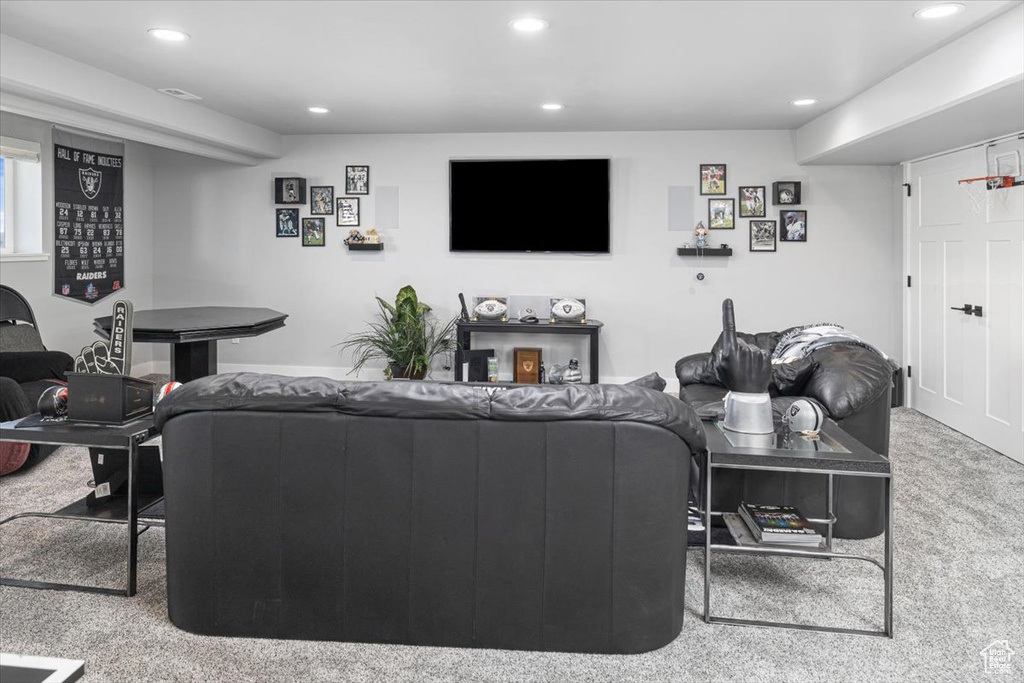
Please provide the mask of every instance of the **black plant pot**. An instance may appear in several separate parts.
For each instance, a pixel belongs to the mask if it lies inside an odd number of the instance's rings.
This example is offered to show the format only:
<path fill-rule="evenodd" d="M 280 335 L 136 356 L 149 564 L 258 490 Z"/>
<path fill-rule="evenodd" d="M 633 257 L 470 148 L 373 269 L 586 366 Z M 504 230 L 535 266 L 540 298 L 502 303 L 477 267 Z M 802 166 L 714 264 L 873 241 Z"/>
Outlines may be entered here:
<path fill-rule="evenodd" d="M 423 369 L 417 372 L 407 373 L 405 368 L 391 363 L 390 367 L 391 379 L 422 380 L 427 376 L 427 369 Z"/>

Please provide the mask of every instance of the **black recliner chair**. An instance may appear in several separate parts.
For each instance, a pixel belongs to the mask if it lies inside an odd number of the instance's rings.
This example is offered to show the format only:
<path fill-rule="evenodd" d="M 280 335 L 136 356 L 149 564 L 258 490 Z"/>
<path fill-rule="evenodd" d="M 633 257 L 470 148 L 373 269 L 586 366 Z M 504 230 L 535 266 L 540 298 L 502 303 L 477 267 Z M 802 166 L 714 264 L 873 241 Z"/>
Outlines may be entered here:
<path fill-rule="evenodd" d="M 73 369 L 73 359 L 68 353 L 47 350 L 39 334 L 34 313 L 27 300 L 17 291 L 7 285 L 0 285 L 0 422 L 17 419 L 35 411 L 40 396 L 47 388 L 56 384 L 66 384 L 66 373 Z M 32 446 L 23 465 L 14 466 L 14 459 L 8 459 L 6 469 L 10 471 L 34 465 L 41 461 L 53 451 L 53 447 Z"/>
<path fill-rule="evenodd" d="M 804 362 L 777 372 L 769 389 L 776 418 L 797 398 L 807 398 L 816 402 L 841 428 L 877 453 L 888 456 L 893 367 L 888 360 L 874 350 L 855 344 L 836 344 L 813 351 Z M 716 475 L 716 488 L 712 500 L 714 510 L 735 510 L 741 502 L 796 505 L 809 517 L 823 517 L 826 509 L 823 475 L 731 471 Z M 882 481 L 863 477 L 841 477 L 836 481 L 835 506 L 837 521 L 833 531 L 837 537 L 857 539 L 878 536 L 884 529 L 884 490 Z M 675 370 L 680 383 L 680 399 L 697 409 L 722 400 L 728 391 L 717 379 L 711 352 L 687 356 L 677 361 Z M 746 342 L 772 352 L 784 336 L 796 328 L 781 331 L 752 334 L 736 333 Z"/>

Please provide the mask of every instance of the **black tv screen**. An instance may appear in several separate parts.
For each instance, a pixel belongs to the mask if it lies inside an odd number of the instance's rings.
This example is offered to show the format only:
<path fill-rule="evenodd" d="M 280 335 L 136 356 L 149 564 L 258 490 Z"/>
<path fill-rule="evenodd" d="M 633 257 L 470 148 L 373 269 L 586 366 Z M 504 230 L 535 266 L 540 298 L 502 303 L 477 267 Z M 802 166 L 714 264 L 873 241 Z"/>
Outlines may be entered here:
<path fill-rule="evenodd" d="M 531 252 L 573 252 L 606 253 L 610 251 L 610 159 L 547 159 L 543 160 L 451 160 L 450 166 L 450 251 Z"/>

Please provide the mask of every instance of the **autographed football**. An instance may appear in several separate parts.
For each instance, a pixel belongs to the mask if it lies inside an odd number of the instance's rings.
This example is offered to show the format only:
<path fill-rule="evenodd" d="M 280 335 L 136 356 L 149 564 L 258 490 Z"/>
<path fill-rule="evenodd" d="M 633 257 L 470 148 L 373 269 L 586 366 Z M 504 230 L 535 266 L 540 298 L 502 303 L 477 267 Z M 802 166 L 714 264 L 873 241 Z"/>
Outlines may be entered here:
<path fill-rule="evenodd" d="M 583 317 L 585 310 L 584 304 L 575 299 L 569 298 L 565 298 L 557 301 L 553 304 L 551 309 L 552 317 L 558 320 L 578 320 Z"/>
<path fill-rule="evenodd" d="M 500 300 L 491 298 L 483 300 L 476 305 L 474 309 L 474 313 L 477 318 L 488 320 L 500 319 L 504 317 L 508 310 L 508 306 Z"/>

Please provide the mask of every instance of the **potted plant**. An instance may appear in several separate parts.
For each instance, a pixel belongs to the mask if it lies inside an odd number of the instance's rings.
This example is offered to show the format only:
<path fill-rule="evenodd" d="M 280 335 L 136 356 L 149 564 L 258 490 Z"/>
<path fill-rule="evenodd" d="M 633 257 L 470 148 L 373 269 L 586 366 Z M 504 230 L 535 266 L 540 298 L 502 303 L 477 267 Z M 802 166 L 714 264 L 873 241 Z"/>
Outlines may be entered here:
<path fill-rule="evenodd" d="M 423 379 L 427 375 L 434 357 L 455 350 L 455 329 L 457 317 L 442 325 L 436 320 L 431 312 L 431 307 L 419 301 L 416 292 L 410 284 L 400 289 L 393 305 L 379 297 L 375 297 L 379 308 L 379 320 L 368 323 L 369 329 L 364 332 L 350 335 L 340 344 L 342 350 L 353 349 L 353 372 L 357 373 L 370 360 L 386 360 L 385 378 Z"/>

